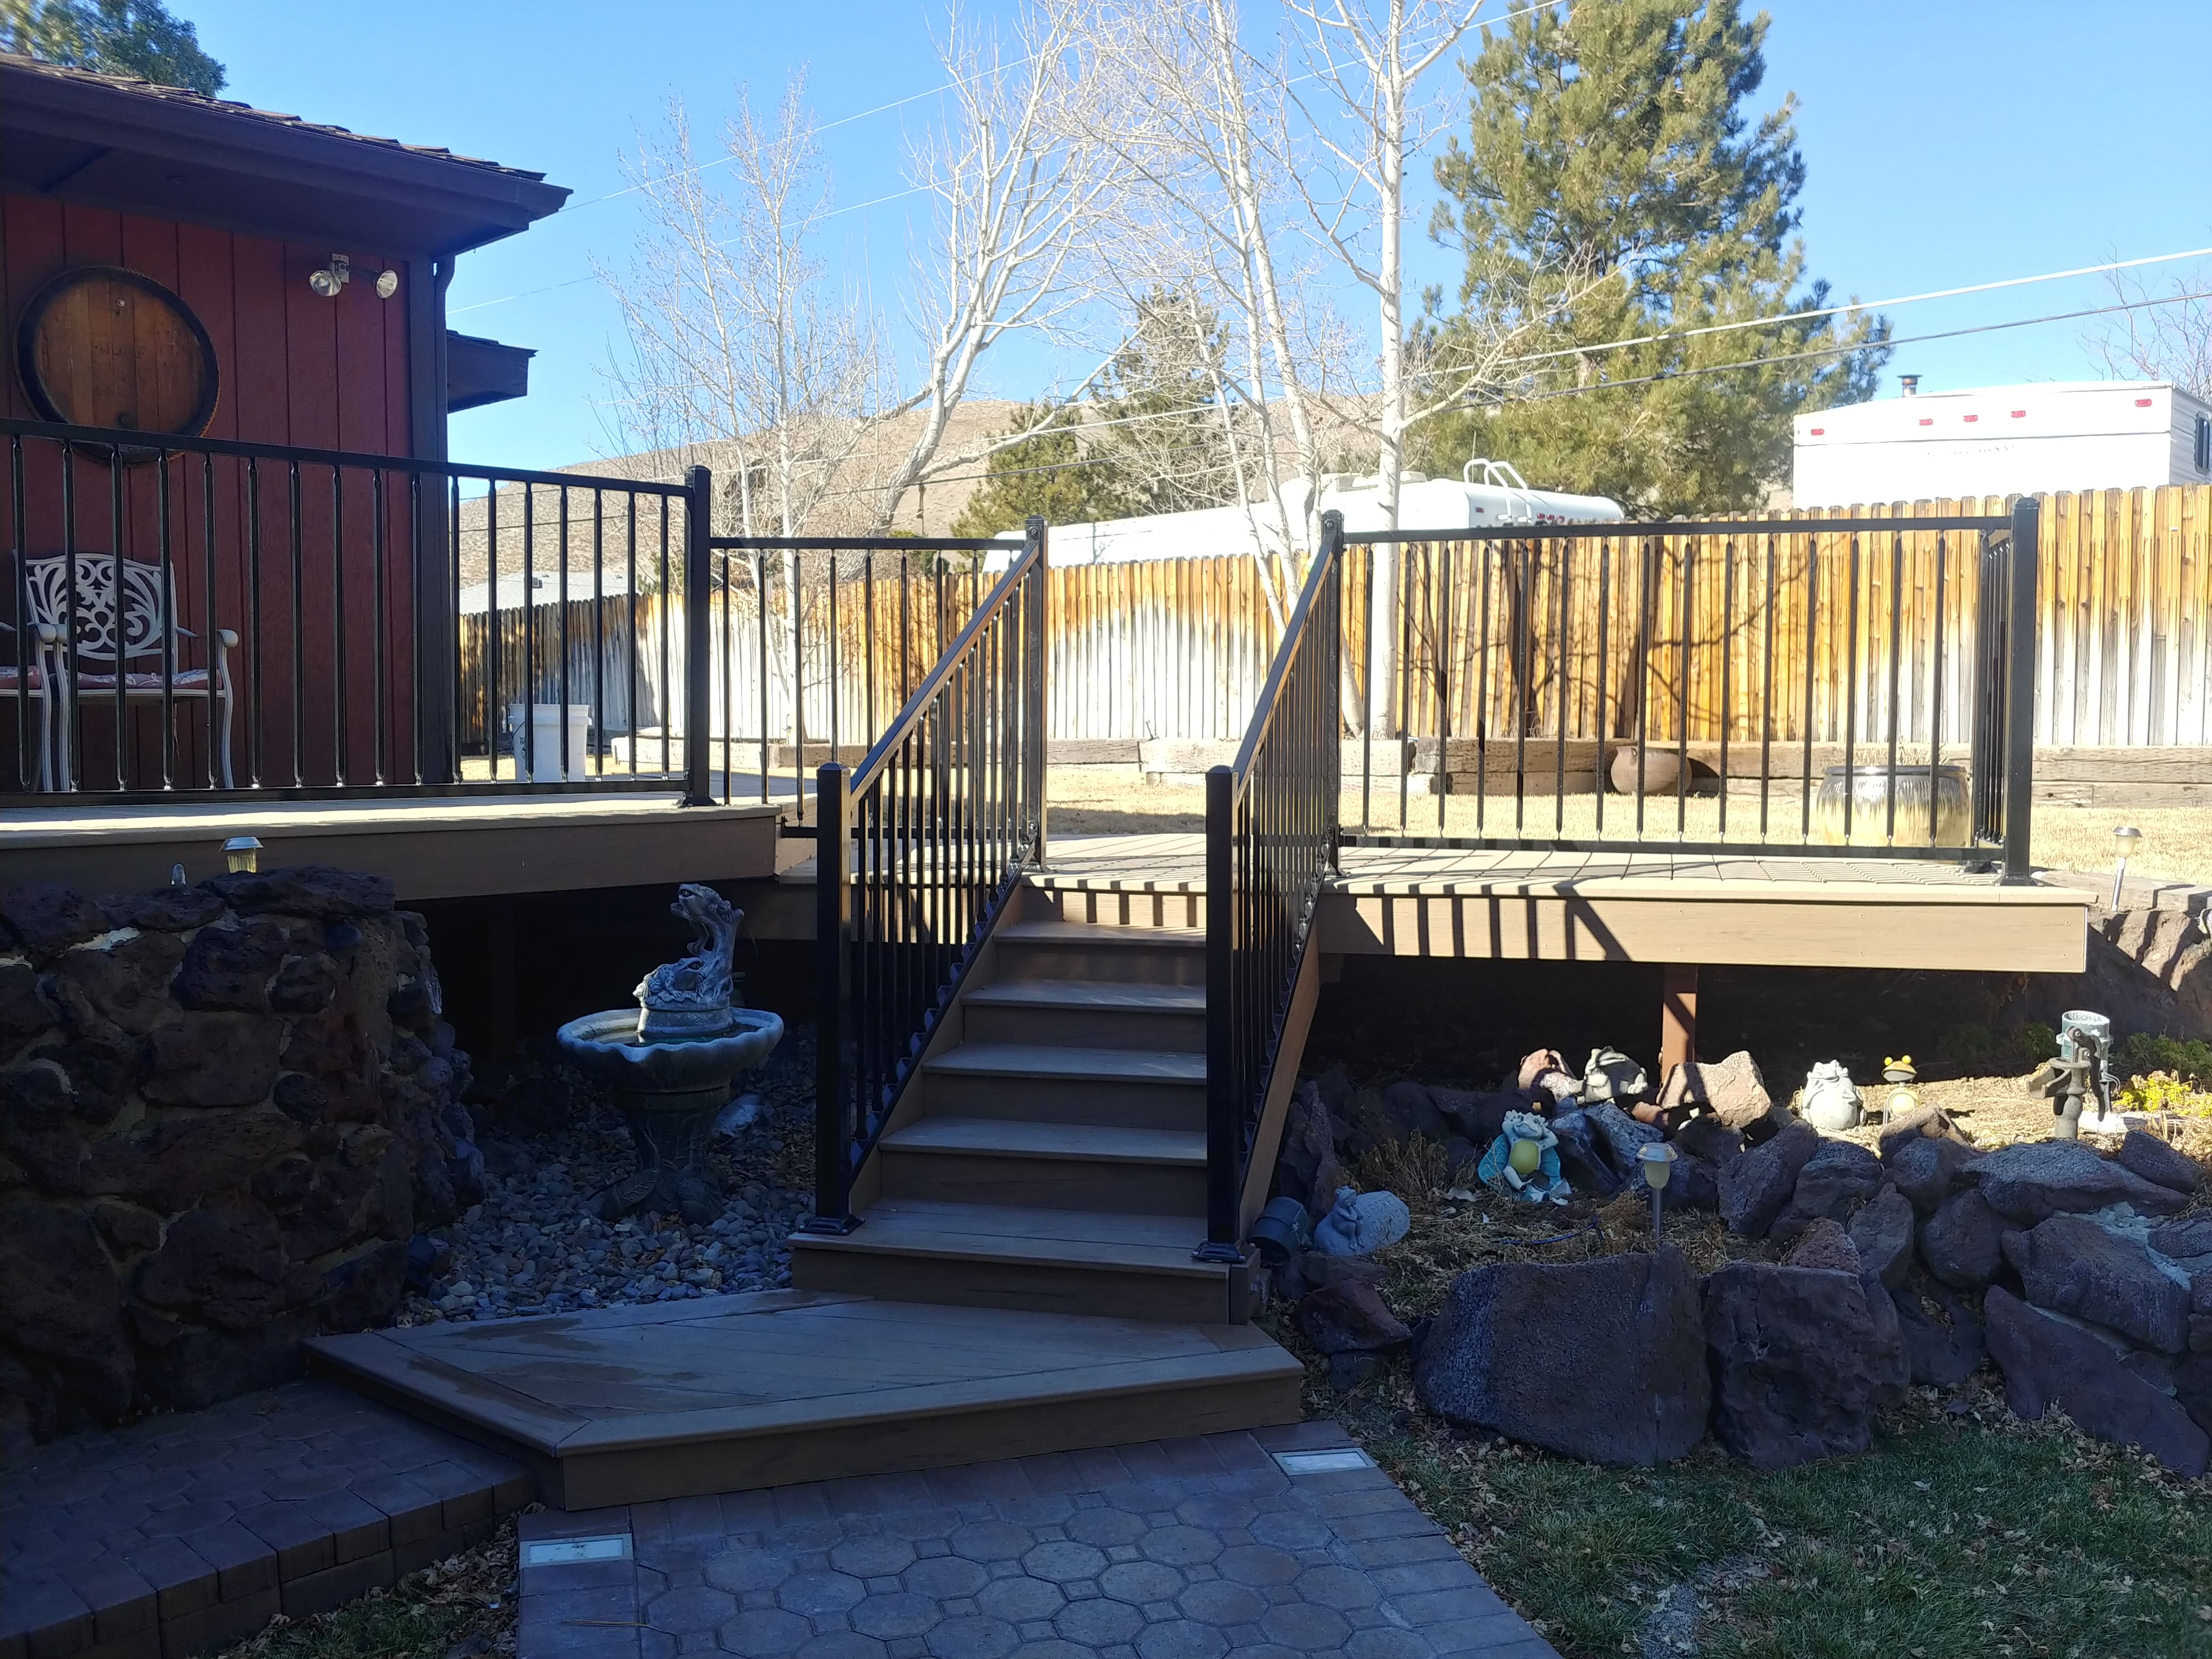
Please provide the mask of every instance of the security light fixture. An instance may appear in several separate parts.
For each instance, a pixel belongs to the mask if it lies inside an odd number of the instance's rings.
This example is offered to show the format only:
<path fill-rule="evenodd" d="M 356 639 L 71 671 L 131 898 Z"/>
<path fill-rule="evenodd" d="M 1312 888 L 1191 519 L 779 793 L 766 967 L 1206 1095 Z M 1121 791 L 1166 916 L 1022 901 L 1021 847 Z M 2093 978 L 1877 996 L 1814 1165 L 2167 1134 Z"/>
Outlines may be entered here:
<path fill-rule="evenodd" d="M 230 837 L 224 842 L 222 849 L 228 871 L 232 873 L 258 873 L 259 854 L 262 849 L 262 843 L 251 835 Z"/>
<path fill-rule="evenodd" d="M 318 296 L 333 300 L 350 278 L 349 257 L 341 253 L 332 253 L 325 267 L 316 270 L 308 277 L 309 287 Z"/>
<path fill-rule="evenodd" d="M 387 269 L 380 272 L 375 280 L 375 292 L 380 299 L 389 300 L 397 293 L 398 287 L 398 273 L 393 270 Z"/>

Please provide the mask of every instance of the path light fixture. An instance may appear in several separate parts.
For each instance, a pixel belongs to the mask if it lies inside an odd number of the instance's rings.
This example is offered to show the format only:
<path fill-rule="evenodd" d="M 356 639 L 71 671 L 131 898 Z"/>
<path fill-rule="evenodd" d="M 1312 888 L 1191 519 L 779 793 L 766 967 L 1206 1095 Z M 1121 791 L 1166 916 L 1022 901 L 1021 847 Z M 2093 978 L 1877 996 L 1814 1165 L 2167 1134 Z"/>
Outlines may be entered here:
<path fill-rule="evenodd" d="M 2116 912 L 2119 909 L 2124 877 L 2129 860 L 2142 834 L 2139 828 L 2130 825 L 2121 825 L 2112 830 L 2116 843 L 2116 864 L 2112 900 L 2109 908 Z"/>
<path fill-rule="evenodd" d="M 1640 1168 L 1651 1193 L 1655 1244 L 1660 1238 L 1662 1194 L 1670 1178 L 1672 1167 L 1677 1158 L 1674 1146 L 1664 1141 L 1651 1141 L 1640 1147 L 1638 1155 Z"/>
<path fill-rule="evenodd" d="M 234 874 L 258 872 L 262 843 L 252 836 L 238 836 L 228 839 L 223 844 L 222 850 L 228 872 Z"/>

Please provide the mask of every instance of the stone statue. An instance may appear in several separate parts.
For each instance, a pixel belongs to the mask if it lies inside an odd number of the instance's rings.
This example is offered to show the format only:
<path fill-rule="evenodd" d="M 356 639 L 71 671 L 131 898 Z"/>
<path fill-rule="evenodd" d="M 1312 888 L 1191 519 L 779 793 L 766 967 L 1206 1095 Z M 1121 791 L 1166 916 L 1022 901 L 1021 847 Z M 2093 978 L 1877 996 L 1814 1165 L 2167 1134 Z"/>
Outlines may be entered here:
<path fill-rule="evenodd" d="M 671 913 L 690 922 L 695 937 L 684 957 L 653 969 L 635 989 L 640 1006 L 637 1030 L 640 1038 L 680 1039 L 720 1036 L 732 1030 L 733 953 L 736 933 L 744 915 L 710 887 L 684 883 Z"/>

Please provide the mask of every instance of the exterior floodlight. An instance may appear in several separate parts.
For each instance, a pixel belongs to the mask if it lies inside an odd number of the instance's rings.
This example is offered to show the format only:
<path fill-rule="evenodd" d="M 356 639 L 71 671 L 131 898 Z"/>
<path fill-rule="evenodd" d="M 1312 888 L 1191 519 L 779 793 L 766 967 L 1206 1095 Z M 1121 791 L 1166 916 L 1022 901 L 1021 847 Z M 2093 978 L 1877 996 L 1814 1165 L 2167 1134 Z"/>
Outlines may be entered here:
<path fill-rule="evenodd" d="M 397 293 L 398 286 L 398 273 L 395 270 L 387 269 L 379 273 L 374 283 L 375 292 L 380 299 L 389 300 Z"/>
<path fill-rule="evenodd" d="M 222 849 L 228 871 L 232 873 L 257 873 L 262 843 L 251 835 L 230 837 L 224 842 Z"/>
<path fill-rule="evenodd" d="M 2117 849 L 2115 874 L 2112 901 L 2109 908 L 2117 912 L 2120 906 L 2122 889 L 2128 861 L 2142 834 L 2139 828 L 2130 825 L 2121 825 L 2113 830 Z"/>
<path fill-rule="evenodd" d="M 308 278 L 309 288 L 319 297 L 334 300 L 343 288 L 350 279 L 349 256 L 333 252 L 327 265 L 311 273 Z"/>
<path fill-rule="evenodd" d="M 1642 1173 L 1651 1192 L 1655 1243 L 1660 1237 L 1662 1194 L 1671 1176 L 1671 1170 L 1677 1155 L 1672 1146 L 1663 1141 L 1653 1141 L 1646 1144 L 1638 1150 L 1638 1157 Z"/>

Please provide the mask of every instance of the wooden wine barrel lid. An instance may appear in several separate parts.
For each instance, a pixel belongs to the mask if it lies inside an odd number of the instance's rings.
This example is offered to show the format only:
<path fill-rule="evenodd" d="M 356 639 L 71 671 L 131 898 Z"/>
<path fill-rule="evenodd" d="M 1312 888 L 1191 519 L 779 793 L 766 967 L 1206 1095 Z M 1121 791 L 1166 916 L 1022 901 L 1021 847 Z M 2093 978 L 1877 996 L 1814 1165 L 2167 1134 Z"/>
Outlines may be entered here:
<path fill-rule="evenodd" d="M 18 330 L 18 367 L 25 387 L 40 414 L 54 422 L 102 428 L 125 428 L 159 434 L 198 435 L 205 430 L 217 406 L 218 367 L 212 343 L 204 326 L 174 293 L 139 273 L 118 267 L 89 266 L 64 271 L 40 289 L 25 309 Z"/>

